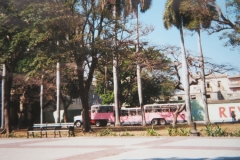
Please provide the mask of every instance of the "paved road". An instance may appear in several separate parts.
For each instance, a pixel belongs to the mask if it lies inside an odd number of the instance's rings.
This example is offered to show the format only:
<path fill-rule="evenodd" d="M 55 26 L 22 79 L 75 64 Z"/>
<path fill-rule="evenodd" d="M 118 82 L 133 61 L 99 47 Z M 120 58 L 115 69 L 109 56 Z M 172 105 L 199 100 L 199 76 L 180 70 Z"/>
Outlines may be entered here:
<path fill-rule="evenodd" d="M 240 160 L 240 138 L 219 138 L 197 137 L 72 137 L 70 138 L 31 138 L 27 139 L 23 138 L 0 138 L 0 159 L 3 160 L 94 160 L 92 159 L 101 160 L 149 160 L 178 159 L 176 160 L 185 159 L 236 159 Z"/>

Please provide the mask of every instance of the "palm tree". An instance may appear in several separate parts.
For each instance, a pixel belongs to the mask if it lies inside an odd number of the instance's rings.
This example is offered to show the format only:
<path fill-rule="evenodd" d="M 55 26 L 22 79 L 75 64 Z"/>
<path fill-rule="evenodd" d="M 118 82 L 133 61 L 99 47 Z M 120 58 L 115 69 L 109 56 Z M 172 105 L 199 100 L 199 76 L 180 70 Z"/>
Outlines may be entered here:
<path fill-rule="evenodd" d="M 181 13 L 182 13 L 187 17 L 190 19 L 184 25 L 187 29 L 198 32 L 198 39 L 199 57 L 200 55 L 199 64 L 200 68 L 201 84 L 202 99 L 203 107 L 205 111 L 204 113 L 205 113 L 204 119 L 206 124 L 207 124 L 211 121 L 209 121 L 208 107 L 206 95 L 205 73 L 204 68 L 204 59 L 202 50 L 201 37 L 201 28 L 209 28 L 211 24 L 211 22 L 217 14 L 217 12 L 214 7 L 214 6 L 209 4 L 208 1 L 190 0 L 183 0 L 180 7 Z"/>
<path fill-rule="evenodd" d="M 168 29 L 174 26 L 180 31 L 181 43 L 182 61 L 182 73 L 183 83 L 185 94 L 186 109 L 188 114 L 187 115 L 187 121 L 189 125 L 192 123 L 191 108 L 190 99 L 190 95 L 189 76 L 188 67 L 185 48 L 184 42 L 183 31 L 183 24 L 189 19 L 185 19 L 184 15 L 180 13 L 180 5 L 181 1 L 179 0 L 167 0 L 166 4 L 165 5 L 165 9 L 163 17 L 164 25 L 165 28 Z"/>
<path fill-rule="evenodd" d="M 103 9 L 107 8 L 108 10 L 113 12 L 114 26 L 114 46 L 113 63 L 113 72 L 114 90 L 114 96 L 115 114 L 115 118 L 116 118 L 115 122 L 115 126 L 119 126 L 120 125 L 119 110 L 119 83 L 118 66 L 118 59 L 117 42 L 117 18 L 121 13 L 123 4 L 124 4 L 123 0 L 101 0 L 100 3 L 100 5 L 102 8 Z"/>
<path fill-rule="evenodd" d="M 136 18 L 136 40 L 137 38 L 136 47 L 136 51 L 137 57 L 139 53 L 140 55 L 139 44 L 139 35 L 138 18 L 138 7 L 140 4 L 140 11 L 144 13 L 145 11 L 149 9 L 152 2 L 152 0 L 125 0 L 125 16 L 131 13 L 135 14 Z M 138 88 L 139 102 L 142 113 L 142 126 L 146 126 L 145 113 L 143 106 L 142 90 L 141 75 L 141 68 L 139 60 L 137 62 L 137 84 Z"/>

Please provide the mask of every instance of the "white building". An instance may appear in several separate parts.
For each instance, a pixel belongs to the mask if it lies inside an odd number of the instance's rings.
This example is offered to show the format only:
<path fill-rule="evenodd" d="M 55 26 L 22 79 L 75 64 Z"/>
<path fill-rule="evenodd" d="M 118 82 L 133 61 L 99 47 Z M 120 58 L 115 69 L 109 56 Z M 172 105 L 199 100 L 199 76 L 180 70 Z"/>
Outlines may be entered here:
<path fill-rule="evenodd" d="M 227 74 L 211 74 L 213 75 L 206 76 L 206 83 L 207 99 L 210 100 L 233 100 L 240 99 L 240 75 L 230 76 L 225 75 Z M 190 98 L 193 99 L 201 99 L 201 88 L 200 84 L 201 82 L 199 79 L 199 84 L 190 86 Z M 184 100 L 185 98 L 184 93 L 185 92 L 181 91 L 175 94 L 172 99 L 175 100 Z"/>

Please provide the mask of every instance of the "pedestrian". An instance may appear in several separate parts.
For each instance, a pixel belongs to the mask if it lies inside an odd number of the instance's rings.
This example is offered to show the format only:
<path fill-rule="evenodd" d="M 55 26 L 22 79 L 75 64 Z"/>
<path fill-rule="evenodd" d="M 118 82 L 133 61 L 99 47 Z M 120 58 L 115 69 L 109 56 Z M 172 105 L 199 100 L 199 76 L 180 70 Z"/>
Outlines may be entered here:
<path fill-rule="evenodd" d="M 235 122 L 236 120 L 234 111 L 231 112 L 232 121 Z"/>

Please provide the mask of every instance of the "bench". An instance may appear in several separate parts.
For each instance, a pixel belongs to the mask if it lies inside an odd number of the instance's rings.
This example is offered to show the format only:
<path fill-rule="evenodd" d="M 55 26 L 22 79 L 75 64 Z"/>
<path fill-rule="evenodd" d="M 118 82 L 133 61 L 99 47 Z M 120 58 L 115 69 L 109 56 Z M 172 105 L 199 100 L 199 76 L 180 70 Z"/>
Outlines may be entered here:
<path fill-rule="evenodd" d="M 54 139 L 56 136 L 58 132 L 60 138 L 61 136 L 61 132 L 66 132 L 68 133 L 68 137 L 72 136 L 71 135 L 75 137 L 74 128 L 74 123 L 48 123 L 44 124 L 33 124 L 33 126 L 29 127 L 27 133 L 27 137 L 28 139 L 31 133 L 34 138 L 34 133 L 40 133 L 40 135 L 41 139 L 44 132 L 47 138 L 48 132 L 53 132 L 54 136 Z"/>

